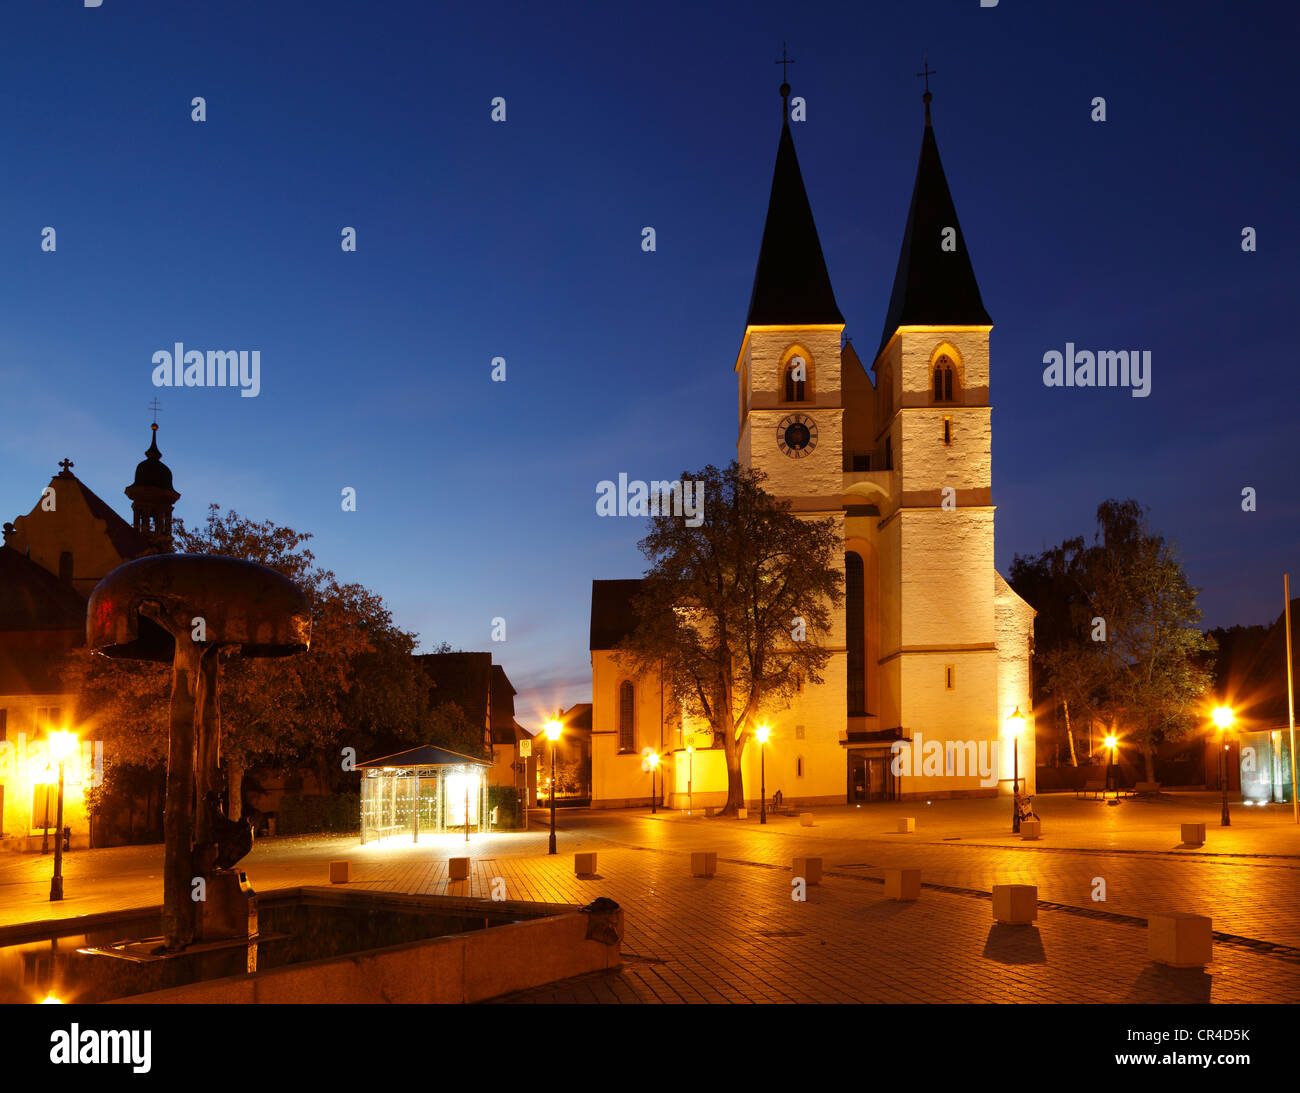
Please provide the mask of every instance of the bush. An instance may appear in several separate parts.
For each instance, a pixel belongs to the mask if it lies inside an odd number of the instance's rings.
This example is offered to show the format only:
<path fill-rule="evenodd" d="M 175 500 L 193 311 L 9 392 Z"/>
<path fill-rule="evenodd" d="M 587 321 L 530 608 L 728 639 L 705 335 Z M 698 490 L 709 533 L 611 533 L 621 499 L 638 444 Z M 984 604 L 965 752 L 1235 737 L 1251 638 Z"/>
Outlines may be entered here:
<path fill-rule="evenodd" d="M 286 792 L 282 796 L 276 816 L 276 833 L 286 835 L 325 832 L 346 832 L 359 830 L 360 804 L 357 794 L 306 795 Z"/>
<path fill-rule="evenodd" d="M 493 808 L 499 807 L 499 821 L 496 826 L 500 828 L 512 828 L 516 826 L 516 818 L 518 813 L 519 791 L 513 786 L 488 786 L 488 803 L 489 811 Z"/>

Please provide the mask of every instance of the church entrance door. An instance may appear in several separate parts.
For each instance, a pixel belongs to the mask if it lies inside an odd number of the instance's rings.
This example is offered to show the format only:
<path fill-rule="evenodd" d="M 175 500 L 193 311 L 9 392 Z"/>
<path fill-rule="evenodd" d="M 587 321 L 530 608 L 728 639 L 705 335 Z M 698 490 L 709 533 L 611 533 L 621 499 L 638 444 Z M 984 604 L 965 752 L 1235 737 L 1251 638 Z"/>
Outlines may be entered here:
<path fill-rule="evenodd" d="M 893 799 L 893 787 L 891 775 L 889 754 L 875 754 L 862 750 L 848 752 L 848 803 L 852 804 Z"/>

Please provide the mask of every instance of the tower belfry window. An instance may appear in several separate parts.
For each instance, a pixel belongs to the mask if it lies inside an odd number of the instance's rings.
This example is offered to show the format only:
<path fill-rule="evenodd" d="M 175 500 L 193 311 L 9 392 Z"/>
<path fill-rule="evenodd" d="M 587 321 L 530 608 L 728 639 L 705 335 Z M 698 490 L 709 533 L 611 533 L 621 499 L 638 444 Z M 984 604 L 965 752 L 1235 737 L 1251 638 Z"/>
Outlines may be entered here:
<path fill-rule="evenodd" d="M 934 392 L 933 397 L 935 402 L 953 402 L 953 368 L 951 360 L 945 355 L 938 358 L 934 371 Z"/>
<path fill-rule="evenodd" d="M 806 389 L 807 365 L 803 357 L 795 357 L 787 364 L 784 375 L 784 400 L 788 402 L 801 402 L 806 401 Z"/>

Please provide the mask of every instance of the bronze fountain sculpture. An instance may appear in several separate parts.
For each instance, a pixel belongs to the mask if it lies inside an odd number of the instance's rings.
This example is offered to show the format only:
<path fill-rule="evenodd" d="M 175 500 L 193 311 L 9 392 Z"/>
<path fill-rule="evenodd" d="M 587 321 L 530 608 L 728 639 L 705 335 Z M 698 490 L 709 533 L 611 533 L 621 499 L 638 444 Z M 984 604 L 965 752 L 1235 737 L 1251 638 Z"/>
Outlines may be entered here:
<path fill-rule="evenodd" d="M 231 821 L 221 809 L 220 762 L 221 719 L 219 694 L 222 656 L 283 657 L 306 651 L 310 646 L 311 623 L 308 599 L 293 581 L 264 565 L 227 557 L 186 554 L 146 555 L 117 567 L 91 593 L 87 615 L 88 646 L 109 657 L 171 662 L 173 669 L 164 825 L 165 842 L 163 924 L 166 953 L 178 953 L 194 943 L 256 936 L 256 900 L 244 873 L 234 868 L 253 846 L 251 823 Z"/>

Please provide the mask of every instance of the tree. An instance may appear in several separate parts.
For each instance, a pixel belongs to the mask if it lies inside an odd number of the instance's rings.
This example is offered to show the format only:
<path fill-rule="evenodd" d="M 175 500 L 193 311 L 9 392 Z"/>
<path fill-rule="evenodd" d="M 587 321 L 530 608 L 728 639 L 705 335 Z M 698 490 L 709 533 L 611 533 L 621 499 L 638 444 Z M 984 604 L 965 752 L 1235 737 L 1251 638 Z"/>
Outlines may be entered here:
<path fill-rule="evenodd" d="M 1210 685 L 1209 663 L 1216 646 L 1201 630 L 1195 590 L 1187 580 L 1173 547 L 1148 528 L 1143 507 L 1133 500 L 1111 500 L 1097 507 L 1097 527 L 1091 547 L 1076 537 L 1036 557 L 1016 558 L 1012 567 L 1012 583 L 1038 611 L 1035 658 L 1046 690 L 1079 715 L 1114 726 L 1123 723 L 1144 757 L 1147 781 L 1154 781 L 1154 757 L 1159 742 L 1179 739 L 1196 723 L 1199 707 Z"/>
<path fill-rule="evenodd" d="M 312 536 L 266 521 L 253 521 L 211 505 L 204 526 L 191 532 L 178 521 L 173 530 L 180 548 L 189 553 L 221 555 L 259 562 L 293 579 L 308 595 L 312 620 L 311 648 L 306 654 L 282 659 L 231 658 L 223 661 L 221 749 L 226 772 L 230 818 L 241 816 L 243 771 L 255 763 L 308 765 L 325 787 L 337 786 L 343 778 L 343 748 L 352 747 L 360 758 L 372 752 L 379 740 L 411 743 L 442 727 L 445 718 L 431 715 L 427 680 L 412 657 L 417 637 L 396 627 L 381 597 L 358 584 L 341 584 L 331 572 L 318 568 L 306 544 Z M 80 718 L 113 750 L 115 761 L 147 765 L 166 760 L 170 666 L 134 661 L 117 661 L 80 651 L 73 658 L 74 691 L 78 689 Z"/>
<path fill-rule="evenodd" d="M 841 544 L 834 521 L 802 520 L 761 487 L 766 474 L 733 462 L 722 470 L 712 465 L 681 479 L 702 484 L 702 521 L 697 528 L 665 512 L 651 517 L 651 531 L 638 545 L 651 564 L 635 606 L 639 624 L 619 645 L 620 657 L 641 675 L 659 672 L 685 715 L 705 720 L 724 744 L 728 774 L 728 799 L 723 813 L 733 814 L 745 804 L 741 764 L 744 749 L 764 711 L 786 706 L 802 681 L 819 684 L 830 654 L 822 645 L 832 623 L 831 607 L 843 601 Z"/>
<path fill-rule="evenodd" d="M 1190 585 L 1173 548 L 1148 528 L 1143 509 L 1136 501 L 1107 500 L 1097 510 L 1098 529 L 1086 560 L 1094 615 L 1106 621 L 1107 641 L 1098 643 L 1106 661 L 1104 706 L 1114 723 L 1124 721 L 1144 757 L 1146 781 L 1154 781 L 1154 756 L 1160 741 L 1181 739 L 1197 722 L 1212 679 L 1206 660 L 1216 650 L 1213 640 L 1202 631 L 1196 589 Z"/>

